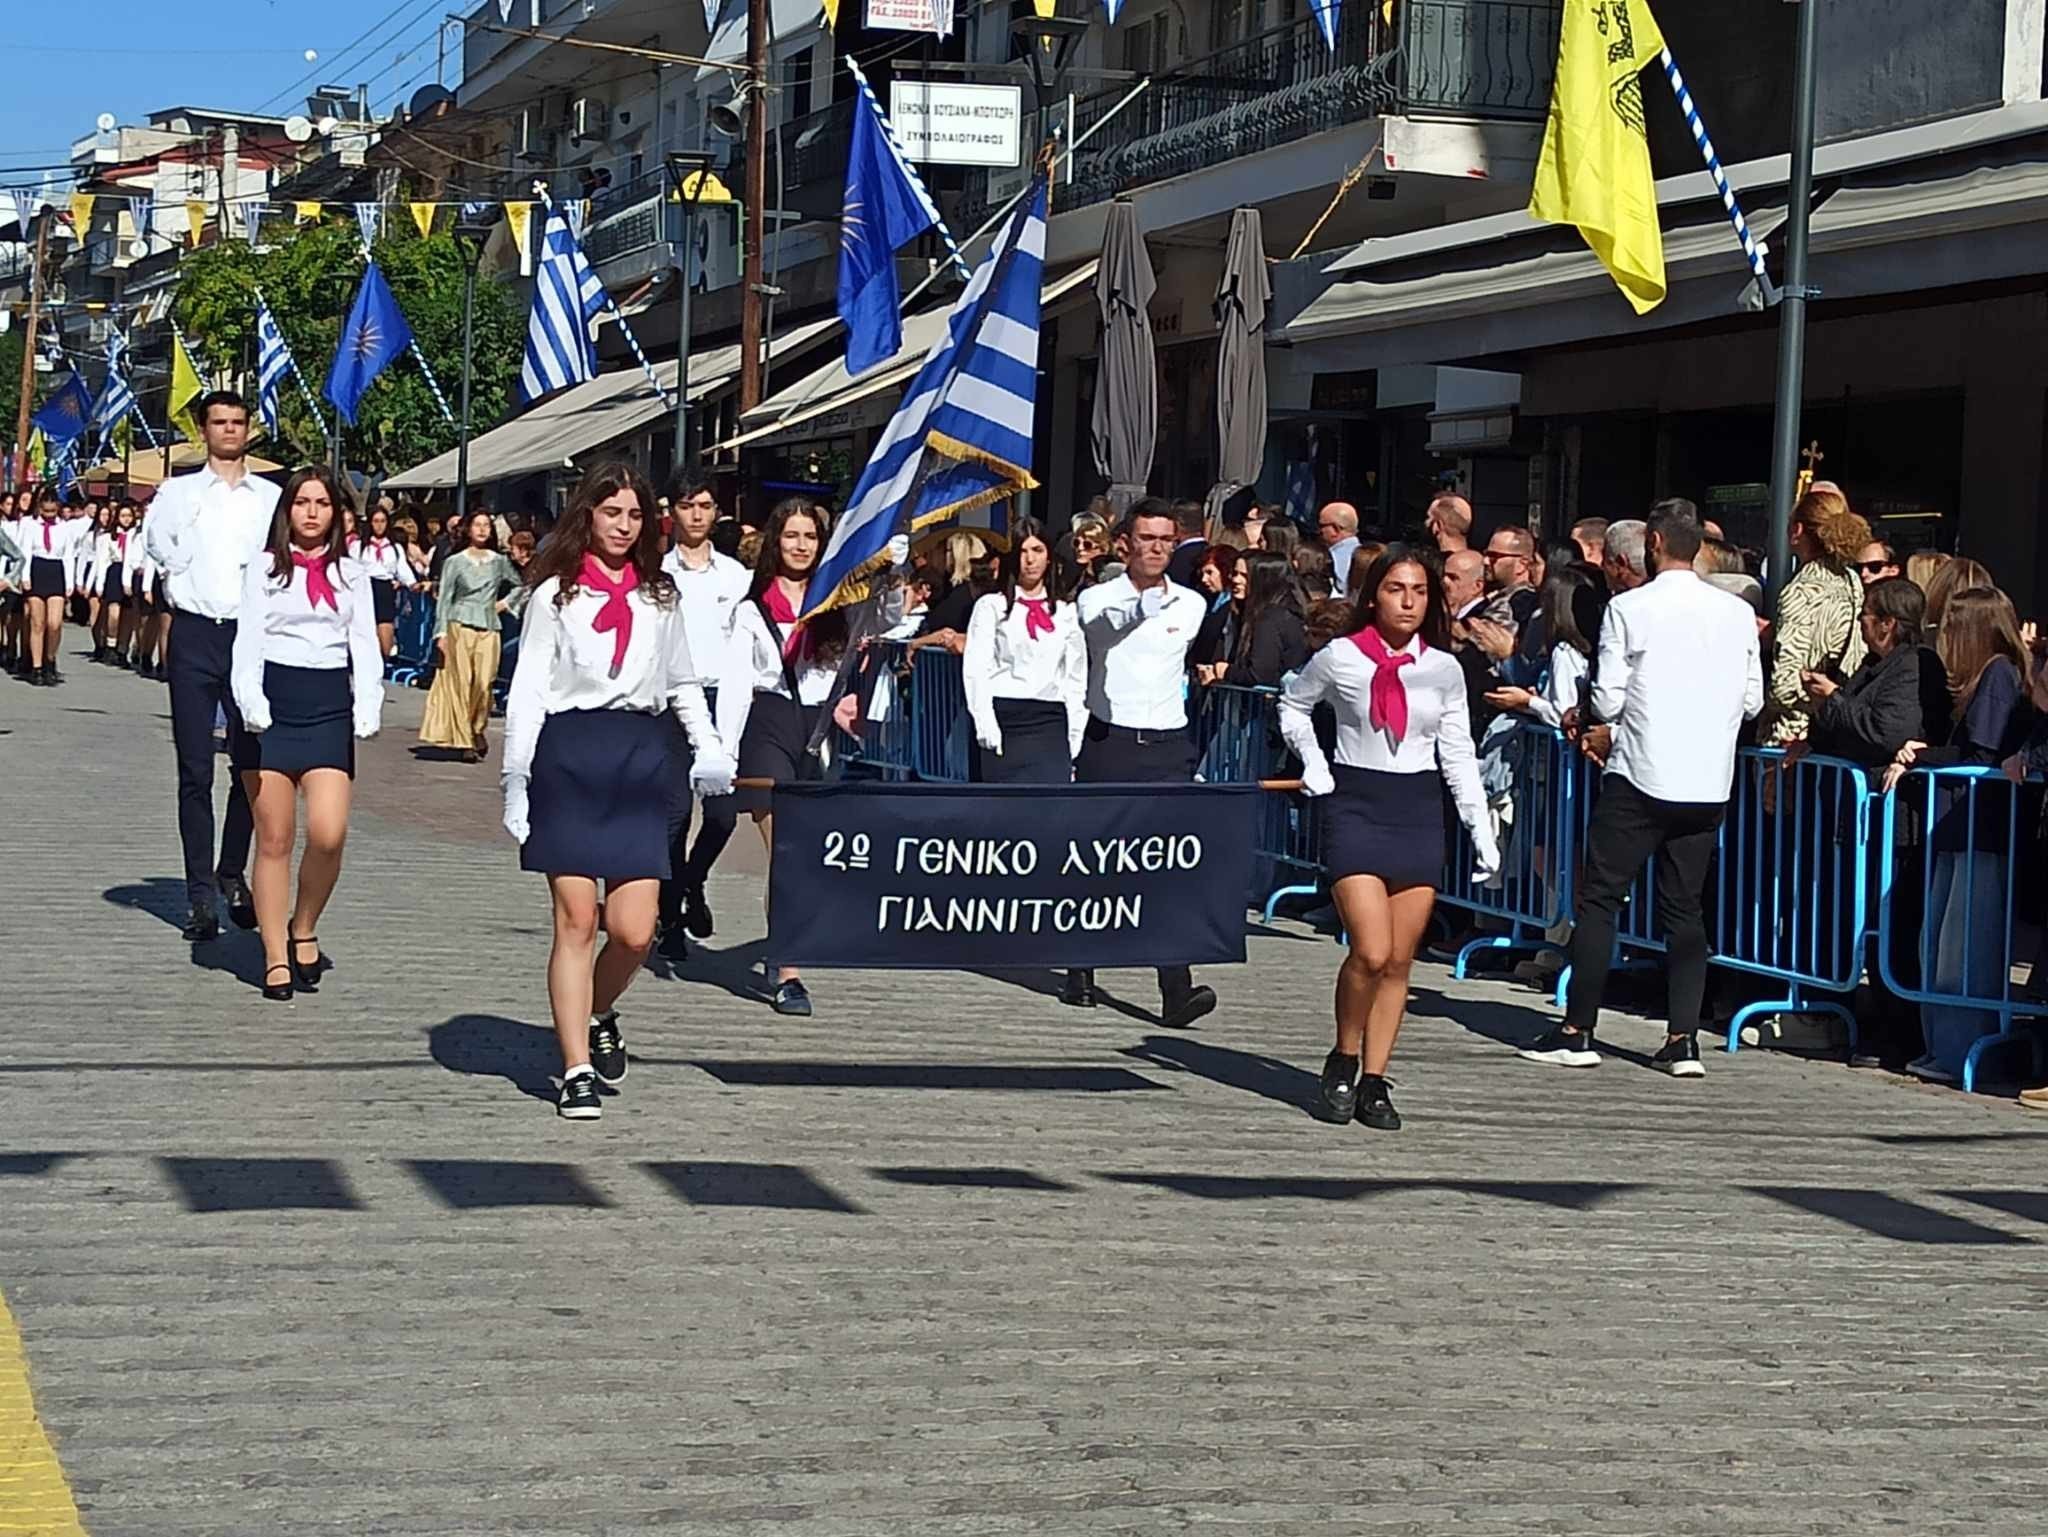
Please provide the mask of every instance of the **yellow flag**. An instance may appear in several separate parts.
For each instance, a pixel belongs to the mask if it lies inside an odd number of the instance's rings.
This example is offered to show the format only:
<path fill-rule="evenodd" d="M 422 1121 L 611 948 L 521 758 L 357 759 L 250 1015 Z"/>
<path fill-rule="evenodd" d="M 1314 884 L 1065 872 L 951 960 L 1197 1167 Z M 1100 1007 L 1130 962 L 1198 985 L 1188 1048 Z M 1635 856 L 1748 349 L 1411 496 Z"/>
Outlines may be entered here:
<path fill-rule="evenodd" d="M 28 472 L 39 479 L 47 458 L 45 439 L 40 427 L 32 430 L 24 455 L 25 462 Z"/>
<path fill-rule="evenodd" d="M 506 221 L 520 258 L 520 271 L 522 276 L 530 276 L 532 271 L 530 236 L 531 215 L 533 204 L 529 202 L 509 202 L 504 205 Z"/>
<path fill-rule="evenodd" d="M 294 209 L 295 223 L 301 225 L 316 221 L 321 217 L 322 204 L 317 201 L 298 201 L 293 204 Z"/>
<path fill-rule="evenodd" d="M 181 335 L 174 330 L 168 412 L 170 420 L 183 426 L 188 436 L 197 442 L 201 435 L 196 424 L 188 415 L 188 408 L 203 393 L 204 387 L 187 351 Z"/>
<path fill-rule="evenodd" d="M 200 243 L 203 233 L 207 204 L 201 200 L 188 200 L 185 205 L 188 222 L 187 234 L 190 245 L 196 248 Z"/>
<path fill-rule="evenodd" d="M 827 31 L 836 30 L 840 0 L 822 0 L 822 5 Z"/>
<path fill-rule="evenodd" d="M 434 202 L 410 202 L 407 206 L 423 239 L 431 235 L 437 207 Z"/>
<path fill-rule="evenodd" d="M 71 195 L 69 202 L 73 230 L 77 239 L 84 240 L 88 234 L 95 201 L 94 195 L 77 191 Z"/>
<path fill-rule="evenodd" d="M 1555 86 L 1528 212 L 1539 221 L 1576 225 L 1638 314 L 1646 313 L 1665 299 L 1666 281 L 1654 183 L 1647 140 L 1640 70 L 1659 61 L 1664 43 L 1646 0 L 1565 0 Z"/>

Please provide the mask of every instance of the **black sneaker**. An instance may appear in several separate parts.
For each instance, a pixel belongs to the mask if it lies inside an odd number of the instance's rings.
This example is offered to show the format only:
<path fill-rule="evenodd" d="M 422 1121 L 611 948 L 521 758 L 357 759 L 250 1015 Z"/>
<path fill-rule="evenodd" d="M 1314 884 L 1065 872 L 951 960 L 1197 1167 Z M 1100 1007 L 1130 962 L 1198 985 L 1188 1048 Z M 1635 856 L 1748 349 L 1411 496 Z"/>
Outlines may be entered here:
<path fill-rule="evenodd" d="M 688 946 L 684 925 L 679 920 L 670 920 L 664 927 L 657 945 L 658 952 L 664 959 L 676 964 L 684 962 L 688 956 Z"/>
<path fill-rule="evenodd" d="M 774 990 L 772 1005 L 775 1012 L 782 1015 L 798 1017 L 809 1017 L 812 1013 L 812 1005 L 806 989 L 801 980 L 793 979 L 778 984 Z"/>
<path fill-rule="evenodd" d="M 582 1072 L 566 1078 L 562 1082 L 558 1103 L 558 1113 L 562 1118 L 595 1120 L 601 1117 L 602 1105 L 597 1078 L 593 1072 Z"/>
<path fill-rule="evenodd" d="M 193 906 L 182 932 L 185 940 L 192 943 L 201 943 L 213 941 L 219 937 L 221 930 L 218 918 L 212 906 L 210 903 L 202 906 Z"/>
<path fill-rule="evenodd" d="M 1600 1060 L 1592 1032 L 1567 1032 L 1560 1025 L 1527 1046 L 1518 1049 L 1517 1055 L 1523 1059 L 1548 1065 L 1582 1068 L 1598 1066 Z"/>
<path fill-rule="evenodd" d="M 714 932 L 714 917 L 701 886 L 687 888 L 685 895 L 684 927 L 691 936 L 701 939 L 710 937 Z"/>
<path fill-rule="evenodd" d="M 615 1011 L 607 1011 L 592 1018 L 588 1039 L 592 1066 L 598 1078 L 608 1085 L 618 1085 L 627 1075 L 627 1057 Z"/>
<path fill-rule="evenodd" d="M 1213 989 L 1205 985 L 1197 985 L 1176 999 L 1162 999 L 1162 1026 L 1174 1029 L 1190 1029 L 1195 1022 L 1214 1011 L 1218 999 Z"/>
<path fill-rule="evenodd" d="M 1379 1075 L 1362 1075 L 1356 1090 L 1356 1117 L 1360 1124 L 1376 1129 L 1391 1131 L 1401 1129 L 1401 1118 L 1392 1103 L 1385 1078 Z"/>
<path fill-rule="evenodd" d="M 256 929 L 257 917 L 253 896 L 244 878 L 239 874 L 222 873 L 218 878 L 221 891 L 227 903 L 229 917 L 236 927 L 245 931 Z"/>
<path fill-rule="evenodd" d="M 1359 1059 L 1333 1050 L 1327 1057 L 1322 1071 L 1317 1098 L 1311 1109 L 1316 1118 L 1331 1124 L 1347 1124 L 1354 1118 L 1356 1107 L 1355 1081 L 1359 1066 Z"/>
<path fill-rule="evenodd" d="M 1669 1039 L 1650 1060 L 1650 1066 L 1675 1078 L 1704 1078 L 1705 1070 L 1700 1058 L 1696 1038 L 1690 1034 Z"/>
<path fill-rule="evenodd" d="M 1092 1008 L 1097 1007 L 1097 997 L 1094 987 L 1094 976 L 1092 970 L 1074 969 L 1067 972 L 1060 995 L 1060 1001 L 1069 1007 Z"/>

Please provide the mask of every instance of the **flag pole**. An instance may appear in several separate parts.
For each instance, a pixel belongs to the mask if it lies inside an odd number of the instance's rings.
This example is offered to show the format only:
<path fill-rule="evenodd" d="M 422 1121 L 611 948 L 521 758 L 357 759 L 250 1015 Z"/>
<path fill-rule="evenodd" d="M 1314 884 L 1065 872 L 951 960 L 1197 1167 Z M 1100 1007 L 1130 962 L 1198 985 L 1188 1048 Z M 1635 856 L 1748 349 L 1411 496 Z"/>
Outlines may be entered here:
<path fill-rule="evenodd" d="M 1767 575 L 1770 611 L 1775 617 L 1780 597 L 1791 575 L 1790 522 L 1796 497 L 1808 305 L 1815 292 L 1807 283 L 1815 142 L 1818 0 L 1800 0 L 1786 249 L 1785 278 L 1782 293 L 1771 477 L 1772 514 Z"/>

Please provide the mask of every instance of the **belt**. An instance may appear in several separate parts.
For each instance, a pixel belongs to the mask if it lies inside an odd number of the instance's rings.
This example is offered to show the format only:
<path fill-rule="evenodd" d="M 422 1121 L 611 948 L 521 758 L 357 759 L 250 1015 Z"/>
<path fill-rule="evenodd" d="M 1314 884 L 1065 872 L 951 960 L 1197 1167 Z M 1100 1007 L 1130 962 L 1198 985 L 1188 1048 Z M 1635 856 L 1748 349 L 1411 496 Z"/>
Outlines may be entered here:
<path fill-rule="evenodd" d="M 1141 746 L 1186 739 L 1186 725 L 1168 728 L 1130 728 L 1117 726 L 1091 715 L 1090 720 L 1091 728 L 1099 728 L 1099 733 Z"/>
<path fill-rule="evenodd" d="M 233 626 L 238 622 L 234 617 L 216 618 L 180 608 L 172 609 L 173 617 L 219 627 Z"/>

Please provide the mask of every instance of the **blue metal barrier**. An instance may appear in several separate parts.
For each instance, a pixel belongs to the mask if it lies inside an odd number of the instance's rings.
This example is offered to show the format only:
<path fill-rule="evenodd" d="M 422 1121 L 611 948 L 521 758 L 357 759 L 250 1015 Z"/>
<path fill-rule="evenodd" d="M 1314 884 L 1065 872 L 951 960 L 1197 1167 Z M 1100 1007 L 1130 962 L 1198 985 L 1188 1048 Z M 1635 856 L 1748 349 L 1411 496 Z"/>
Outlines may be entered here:
<path fill-rule="evenodd" d="M 1935 1035 L 1971 1022 L 1949 1015 L 1986 1014 L 1996 1026 L 1971 1043 L 1962 1063 L 1961 1088 L 1974 1093 L 1983 1057 L 2018 1043 L 2029 1046 L 2036 1075 L 2043 1069 L 2044 1043 L 2039 1033 L 2021 1031 L 2020 1020 L 2048 1013 L 2048 1002 L 2015 996 L 2011 978 L 2015 960 L 2015 893 L 2021 843 L 2018 792 L 1997 769 L 1915 769 L 1884 802 L 1880 848 L 1879 966 L 1884 982 L 1897 996 L 1921 1004 L 1930 1053 L 1936 1051 Z M 1910 797 L 1928 831 L 1917 893 L 1923 917 L 1918 940 L 1919 983 L 1911 986 L 1895 974 L 1892 959 L 1897 913 L 1896 863 L 1900 812 Z"/>
<path fill-rule="evenodd" d="M 1446 857 L 1438 901 L 1483 916 L 1508 921 L 1510 932 L 1471 939 L 1458 950 L 1453 976 L 1466 978 L 1472 959 L 1482 952 L 1556 949 L 1544 932 L 1570 917 L 1573 882 L 1587 799 L 1586 761 L 1559 731 L 1532 721 L 1515 723 L 1504 739 L 1487 748 L 1493 772 L 1507 776 L 1512 813 L 1502 829 L 1502 868 L 1497 879 L 1482 886 L 1473 879 L 1477 861 L 1471 837 L 1458 818 L 1446 815 Z"/>
<path fill-rule="evenodd" d="M 1278 725 L 1278 690 L 1217 684 L 1204 687 L 1195 700 L 1194 718 L 1198 751 L 1196 778 L 1205 783 L 1248 783 L 1273 778 L 1292 778 L 1297 770 Z M 1261 905 L 1264 920 L 1270 922 L 1278 903 L 1288 896 L 1315 896 L 1321 891 L 1320 816 L 1312 799 L 1288 792 L 1272 792 L 1260 797 L 1254 833 L 1254 857 L 1258 864 L 1257 884 L 1268 889 Z"/>
<path fill-rule="evenodd" d="M 846 758 L 849 766 L 859 765 L 883 780 L 898 781 L 913 777 L 913 710 L 908 659 L 903 642 L 873 642 L 861 665 L 874 670 L 866 694 L 866 710 L 860 736 L 846 741 Z"/>
<path fill-rule="evenodd" d="M 911 686 L 912 762 L 915 777 L 929 782 L 968 783 L 973 731 L 966 706 L 962 658 L 935 645 L 921 648 L 913 656 Z"/>
<path fill-rule="evenodd" d="M 420 590 L 403 590 L 398 595 L 398 607 L 395 625 L 396 651 L 386 664 L 386 676 L 389 681 L 409 686 L 416 685 L 432 661 L 434 653 L 435 603 L 430 595 Z"/>

